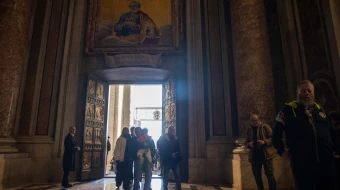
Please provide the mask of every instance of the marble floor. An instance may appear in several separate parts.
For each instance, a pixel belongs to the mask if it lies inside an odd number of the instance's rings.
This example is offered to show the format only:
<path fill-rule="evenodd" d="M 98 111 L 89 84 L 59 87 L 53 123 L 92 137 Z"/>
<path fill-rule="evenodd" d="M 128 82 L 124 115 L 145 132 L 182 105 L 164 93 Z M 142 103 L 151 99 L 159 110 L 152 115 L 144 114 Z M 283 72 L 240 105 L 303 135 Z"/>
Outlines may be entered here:
<path fill-rule="evenodd" d="M 14 188 L 6 189 L 9 190 L 68 190 L 66 189 L 75 190 L 115 190 L 116 188 L 115 183 L 115 179 L 113 178 L 104 178 L 102 179 L 89 182 L 75 182 L 71 184 L 75 185 L 71 188 L 64 188 L 59 184 L 32 184 Z M 185 190 L 237 190 L 234 188 L 225 187 L 219 186 L 207 186 L 203 185 L 193 184 L 182 183 L 182 189 Z M 162 190 L 162 180 L 158 178 L 154 179 L 153 177 L 151 186 L 153 190 Z M 175 190 L 175 184 L 173 183 L 169 183 L 169 190 Z"/>

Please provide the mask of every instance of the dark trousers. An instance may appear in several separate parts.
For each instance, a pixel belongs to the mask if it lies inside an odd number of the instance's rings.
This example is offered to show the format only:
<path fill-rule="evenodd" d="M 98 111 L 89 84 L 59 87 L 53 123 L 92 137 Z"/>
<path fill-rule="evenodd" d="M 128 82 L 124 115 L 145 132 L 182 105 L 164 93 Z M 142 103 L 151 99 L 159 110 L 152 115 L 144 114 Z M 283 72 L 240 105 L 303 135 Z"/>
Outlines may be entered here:
<path fill-rule="evenodd" d="M 252 161 L 252 170 L 257 186 L 259 190 L 264 190 L 264 188 L 262 178 L 262 165 L 264 166 L 265 174 L 268 180 L 269 188 L 271 190 L 276 190 L 276 182 L 275 178 L 273 174 L 274 172 L 273 163 L 273 159 L 268 160 L 264 159 L 260 159 L 260 160 L 255 159 L 253 160 Z"/>
<path fill-rule="evenodd" d="M 68 185 L 69 183 L 69 178 L 68 180 L 69 176 L 69 172 L 71 171 L 66 171 L 64 170 L 63 178 L 62 181 L 62 185 Z"/>
<path fill-rule="evenodd" d="M 152 173 L 148 160 L 144 157 L 140 157 L 142 158 L 136 158 L 134 161 L 134 185 L 133 189 L 136 190 L 140 189 L 140 183 L 143 169 L 144 169 L 145 175 L 145 177 L 144 190 L 149 190 L 150 188 L 151 183 Z"/>
<path fill-rule="evenodd" d="M 168 188 L 168 174 L 170 170 L 170 168 L 173 172 L 175 179 L 176 184 L 176 188 L 177 190 L 181 190 L 181 181 L 179 173 L 179 165 L 177 164 L 166 164 L 164 165 L 163 166 L 163 173 L 164 171 L 162 178 L 163 176 L 163 186 L 164 190 L 167 190 Z"/>
<path fill-rule="evenodd" d="M 336 160 L 336 167 L 337 165 L 336 169 L 337 175 L 337 180 L 335 181 L 339 182 L 337 184 L 337 189 L 340 190 L 340 174 L 339 176 L 340 172 L 340 160 Z"/>
<path fill-rule="evenodd" d="M 123 182 L 123 188 L 124 190 L 128 190 L 130 185 L 129 183 L 131 176 L 129 169 L 129 162 L 127 161 L 125 162 L 118 162 L 117 165 L 116 183 L 116 187 L 120 187 Z"/>
<path fill-rule="evenodd" d="M 316 162 L 311 162 L 307 160 L 293 160 L 292 158 L 290 163 L 294 178 L 296 187 L 299 190 L 335 190 L 337 187 L 337 175 L 334 163 L 332 160 Z"/>
<path fill-rule="evenodd" d="M 160 169 L 160 176 L 164 175 L 163 174 L 163 171 L 164 167 L 163 166 L 163 162 L 161 158 L 160 159 L 159 167 Z"/>

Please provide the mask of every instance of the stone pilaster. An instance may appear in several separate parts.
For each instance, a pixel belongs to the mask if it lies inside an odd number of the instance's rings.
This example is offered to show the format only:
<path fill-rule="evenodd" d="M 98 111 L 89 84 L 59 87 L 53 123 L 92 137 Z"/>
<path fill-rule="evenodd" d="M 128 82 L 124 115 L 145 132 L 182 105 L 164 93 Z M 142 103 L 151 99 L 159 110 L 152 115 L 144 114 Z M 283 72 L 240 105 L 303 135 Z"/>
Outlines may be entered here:
<path fill-rule="evenodd" d="M 249 124 L 249 117 L 251 113 L 259 114 L 263 121 L 271 125 L 275 117 L 275 107 L 273 81 L 269 42 L 269 38 L 267 29 L 264 0 L 230 0 L 230 9 L 232 33 L 233 51 L 234 57 L 235 73 L 236 89 L 237 101 L 238 121 L 240 129 L 240 136 L 245 136 L 246 128 Z"/>
<path fill-rule="evenodd" d="M 205 119 L 204 92 L 203 62 L 202 33 L 202 27 L 200 11 L 202 5 L 201 5 L 200 1 L 192 0 L 186 1 L 187 13 L 186 19 L 187 33 L 187 48 L 188 92 L 188 120 L 189 142 L 189 158 L 206 158 L 206 149 L 205 144 L 206 140 L 205 133 Z"/>
<path fill-rule="evenodd" d="M 188 93 L 188 128 L 189 158 L 188 162 L 189 166 L 189 183 L 204 183 L 206 180 L 205 173 L 206 175 L 206 155 L 207 157 L 206 146 L 205 121 L 204 89 L 203 62 L 203 55 L 204 53 L 202 45 L 202 26 L 201 13 L 200 11 L 202 6 L 201 1 L 193 0 L 186 0 L 186 25 L 187 47 L 187 61 Z"/>
<path fill-rule="evenodd" d="M 14 152 L 18 151 L 14 147 L 15 140 L 13 138 L 13 131 L 15 124 L 20 92 L 21 82 L 25 64 L 27 57 L 30 28 L 33 0 L 4 0 L 0 2 L 0 55 L 1 59 L 0 70 L 1 75 L 0 82 L 0 152 Z"/>

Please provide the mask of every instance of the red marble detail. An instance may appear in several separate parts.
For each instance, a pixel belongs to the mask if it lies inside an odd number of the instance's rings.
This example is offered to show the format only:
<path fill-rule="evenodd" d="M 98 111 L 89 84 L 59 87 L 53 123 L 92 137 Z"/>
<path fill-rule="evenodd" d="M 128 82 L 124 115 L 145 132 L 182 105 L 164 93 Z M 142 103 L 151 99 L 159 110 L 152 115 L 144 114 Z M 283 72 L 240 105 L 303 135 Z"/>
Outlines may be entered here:
<path fill-rule="evenodd" d="M 0 137 L 8 137 L 12 136 L 17 110 L 22 76 L 29 39 L 28 37 L 29 33 L 32 11 L 32 6 L 33 0 L 2 0 L 0 4 L 0 55 L 1 59 L 0 70 L 1 75 L 0 80 Z"/>
<path fill-rule="evenodd" d="M 249 125 L 249 120 L 250 114 L 254 113 L 259 114 L 263 121 L 271 126 L 275 117 L 275 102 L 272 71 L 268 32 L 267 28 L 264 4 L 264 0 L 230 0 L 230 8 L 232 32 L 232 36 L 234 60 L 237 103 L 238 121 L 241 137 L 245 137 L 247 128 Z"/>

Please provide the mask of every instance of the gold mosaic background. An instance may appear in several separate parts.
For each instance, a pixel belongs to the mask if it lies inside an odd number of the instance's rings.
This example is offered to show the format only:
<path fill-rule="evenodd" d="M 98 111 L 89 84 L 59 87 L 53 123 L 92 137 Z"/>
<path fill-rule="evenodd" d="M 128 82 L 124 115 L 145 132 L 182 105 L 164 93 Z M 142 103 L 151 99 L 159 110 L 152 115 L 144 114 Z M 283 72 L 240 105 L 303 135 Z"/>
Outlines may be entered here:
<path fill-rule="evenodd" d="M 171 0 L 138 0 L 138 1 L 141 5 L 141 10 L 145 13 L 149 15 L 153 20 L 157 26 L 159 28 L 164 25 L 171 25 Z M 101 0 L 100 7 L 99 23 L 104 20 L 110 20 L 115 24 L 117 23 L 121 15 L 130 11 L 129 7 L 128 6 L 131 1 L 132 0 Z"/>

